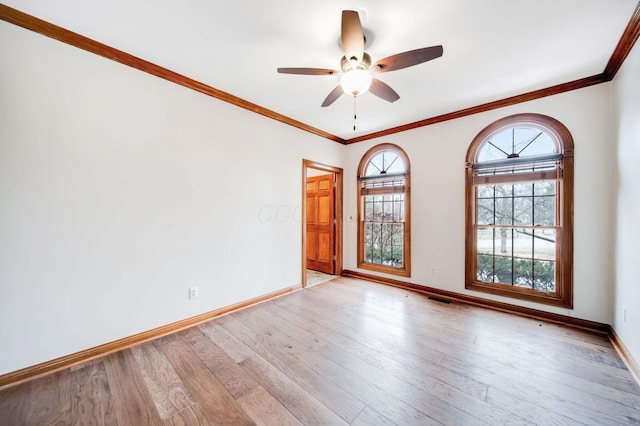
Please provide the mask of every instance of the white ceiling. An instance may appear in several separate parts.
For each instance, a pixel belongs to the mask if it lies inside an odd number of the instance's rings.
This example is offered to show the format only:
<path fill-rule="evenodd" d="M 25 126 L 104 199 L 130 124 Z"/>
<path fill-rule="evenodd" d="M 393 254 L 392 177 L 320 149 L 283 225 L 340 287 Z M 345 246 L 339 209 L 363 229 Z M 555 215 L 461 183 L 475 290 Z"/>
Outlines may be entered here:
<path fill-rule="evenodd" d="M 637 5 L 637 0 L 404 0 L 400 1 L 276 0 L 155 0 L 3 0 L 7 5 L 189 77 L 334 135 L 347 139 L 585 77 L 602 73 Z M 341 48 L 339 44 L 341 11 L 347 9 L 358 10 L 367 36 L 366 50 L 374 61 L 399 52 L 440 44 L 444 46 L 444 57 L 410 68 L 376 75 L 402 96 L 396 103 L 388 103 L 368 93 L 357 98 L 357 131 L 353 131 L 353 99 L 345 94 L 327 109 L 319 106 L 327 95 L 338 83 L 340 76 L 306 76 L 277 74 L 276 67 L 312 67 L 340 69 Z"/>

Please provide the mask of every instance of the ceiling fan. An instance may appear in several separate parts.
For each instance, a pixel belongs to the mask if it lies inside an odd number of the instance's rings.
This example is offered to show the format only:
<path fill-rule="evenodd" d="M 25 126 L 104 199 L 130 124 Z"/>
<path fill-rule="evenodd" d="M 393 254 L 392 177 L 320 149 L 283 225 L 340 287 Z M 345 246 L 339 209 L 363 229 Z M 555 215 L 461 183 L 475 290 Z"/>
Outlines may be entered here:
<path fill-rule="evenodd" d="M 326 107 L 334 103 L 344 92 L 355 97 L 368 91 L 382 99 L 389 102 L 396 102 L 400 97 L 390 86 L 374 77 L 371 73 L 389 72 L 413 66 L 443 56 L 443 47 L 439 45 L 402 52 L 382 59 L 372 64 L 370 55 L 364 51 L 365 45 L 365 39 L 358 13 L 352 10 L 342 10 L 341 43 L 345 55 L 341 59 L 341 83 L 333 89 L 325 99 L 321 106 Z M 277 68 L 278 73 L 306 75 L 330 75 L 339 74 L 340 72 L 332 69 L 312 68 Z"/>

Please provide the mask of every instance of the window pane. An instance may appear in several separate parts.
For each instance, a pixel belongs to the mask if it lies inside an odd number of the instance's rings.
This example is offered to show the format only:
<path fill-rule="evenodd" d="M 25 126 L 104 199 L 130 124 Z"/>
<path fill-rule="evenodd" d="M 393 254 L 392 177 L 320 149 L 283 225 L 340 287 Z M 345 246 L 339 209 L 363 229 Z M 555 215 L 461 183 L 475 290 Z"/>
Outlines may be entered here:
<path fill-rule="evenodd" d="M 532 272 L 533 272 L 532 265 L 532 260 L 530 259 L 514 258 L 514 284 L 515 286 L 531 288 L 533 287 Z"/>
<path fill-rule="evenodd" d="M 513 184 L 514 204 L 514 225 L 522 225 L 529 226 L 533 225 L 533 211 L 532 207 L 533 203 L 533 183 L 526 183 L 524 184 Z"/>
<path fill-rule="evenodd" d="M 487 282 L 496 282 L 530 288 L 536 288 L 542 291 L 554 291 L 555 269 L 555 230 L 526 228 L 516 229 L 510 227 L 484 228 L 479 227 L 477 231 L 477 266 L 476 275 L 478 279 Z M 491 185 L 478 185 L 477 190 L 477 225 L 555 226 L 555 181 L 544 182 Z"/>
<path fill-rule="evenodd" d="M 482 254 L 478 253 L 477 258 L 477 271 L 476 275 L 478 280 L 485 282 L 493 282 L 493 255 Z"/>
<path fill-rule="evenodd" d="M 512 266 L 513 246 L 513 230 L 509 228 L 496 228 L 494 236 L 495 257 L 494 264 L 495 262 L 494 270 L 495 280 L 502 283 L 508 284 L 512 284 Z"/>
<path fill-rule="evenodd" d="M 364 209 L 364 220 L 371 222 L 385 223 L 404 222 L 404 194 L 384 194 L 386 195 L 366 196 L 363 197 Z"/>
<path fill-rule="evenodd" d="M 533 273 L 534 283 L 534 288 L 541 291 L 548 292 L 556 292 L 556 287 L 555 279 L 556 277 L 555 265 L 556 253 L 556 229 L 536 229 L 534 232 L 534 269 Z"/>
<path fill-rule="evenodd" d="M 520 225 L 529 226 L 533 225 L 533 211 L 532 207 L 533 201 L 533 197 L 529 196 L 525 196 L 521 197 L 516 197 L 514 200 L 514 225 Z"/>
<path fill-rule="evenodd" d="M 404 225 L 402 224 L 394 224 L 393 227 L 393 237 L 392 242 L 394 246 L 403 246 L 404 244 Z"/>
<path fill-rule="evenodd" d="M 477 230 L 476 243 L 478 255 L 477 256 L 477 269 L 476 274 L 478 279 L 485 282 L 493 282 L 493 271 L 494 235 L 494 228 L 478 228 Z"/>
<path fill-rule="evenodd" d="M 381 250 L 380 246 L 381 226 L 380 224 L 365 223 L 365 257 L 366 261 L 374 263 L 381 263 Z"/>
<path fill-rule="evenodd" d="M 512 185 L 496 185 L 495 190 L 496 195 L 495 202 L 495 225 L 513 225 L 513 208 Z"/>
<path fill-rule="evenodd" d="M 381 151 L 373 156 L 365 168 L 365 176 L 374 176 L 379 175 L 383 176 L 386 174 L 401 173 L 406 171 L 406 169 L 403 161 L 398 154 L 392 151 Z"/>
<path fill-rule="evenodd" d="M 540 181 L 532 184 L 534 188 L 534 195 L 556 195 L 556 181 Z"/>
<path fill-rule="evenodd" d="M 396 245 L 393 250 L 394 256 L 393 255 L 394 260 L 392 264 L 393 266 L 398 267 L 402 267 L 404 263 L 404 260 L 403 245 Z"/>
<path fill-rule="evenodd" d="M 555 276 L 555 261 L 548 261 L 534 260 L 534 288 L 537 290 L 551 293 L 556 291 Z"/>
<path fill-rule="evenodd" d="M 511 284 L 513 280 L 512 260 L 513 252 L 513 230 L 509 228 L 497 228 L 494 236 L 495 252 L 495 268 L 494 272 L 496 281 L 502 283 Z"/>
<path fill-rule="evenodd" d="M 363 197 L 365 208 L 364 239 L 364 261 L 366 262 L 397 267 L 402 267 L 404 263 L 404 223 L 398 223 L 404 221 L 404 194 L 382 194 L 384 195 L 367 196 Z"/>
<path fill-rule="evenodd" d="M 556 256 L 555 250 L 556 246 L 556 233 L 555 229 L 535 229 L 532 233 L 534 240 L 534 258 L 542 260 L 555 260 Z"/>
<path fill-rule="evenodd" d="M 531 288 L 533 285 L 532 266 L 533 248 L 533 241 L 531 229 L 526 229 L 514 230 L 514 278 L 513 285 L 522 286 Z"/>
<path fill-rule="evenodd" d="M 393 195 L 391 194 L 389 195 L 385 195 L 384 198 L 383 205 L 383 209 L 384 213 L 382 219 L 383 222 L 392 222 L 393 220 L 394 214 L 393 207 L 394 209 Z"/>
<path fill-rule="evenodd" d="M 477 223 L 482 225 L 487 224 L 494 224 L 495 217 L 494 216 L 494 199 L 479 199 L 477 206 L 477 215 L 478 213 Z"/>
<path fill-rule="evenodd" d="M 372 198 L 373 197 L 367 196 L 365 197 L 364 198 L 364 220 L 367 221 L 371 221 L 373 220 L 373 216 L 374 204 Z"/>
<path fill-rule="evenodd" d="M 402 222 L 405 220 L 404 217 L 404 201 L 403 196 L 399 195 L 401 194 L 396 194 L 394 200 L 394 215 L 393 220 L 396 222 Z"/>
<path fill-rule="evenodd" d="M 383 221 L 382 220 L 382 216 L 383 212 L 382 207 L 382 197 L 380 196 L 372 196 L 373 202 L 373 216 L 371 220 L 377 222 Z"/>
<path fill-rule="evenodd" d="M 505 284 L 512 284 L 513 273 L 512 268 L 512 258 L 509 256 L 496 255 L 494 259 L 495 266 L 494 267 L 494 282 L 497 282 Z"/>
<path fill-rule="evenodd" d="M 549 229 L 542 230 L 501 228 L 477 228 L 477 268 L 476 273 L 477 279 L 486 282 L 495 282 L 530 288 L 535 288 L 542 291 L 551 292 L 555 291 L 555 230 Z"/>
<path fill-rule="evenodd" d="M 489 137 L 487 141 L 478 149 L 477 162 L 505 159 L 510 155 L 520 157 L 533 156 L 557 152 L 560 151 L 551 137 L 545 132 L 535 127 L 512 127 L 497 132 Z"/>
<path fill-rule="evenodd" d="M 515 196 L 529 196 L 533 195 L 533 184 L 531 183 L 526 183 L 522 184 L 514 184 L 512 185 L 513 189 L 513 192 Z"/>
<path fill-rule="evenodd" d="M 381 256 L 380 263 L 387 265 L 398 266 L 402 266 L 403 260 L 403 242 L 404 238 L 403 231 L 404 226 L 401 224 L 381 224 L 381 238 L 380 242 L 381 248 Z"/>
<path fill-rule="evenodd" d="M 492 256 L 494 251 L 494 228 L 477 228 L 477 249 L 479 253 L 490 255 Z"/>
<path fill-rule="evenodd" d="M 493 185 L 479 185 L 477 188 L 477 197 L 480 198 L 493 198 L 494 194 L 494 189 Z"/>
<path fill-rule="evenodd" d="M 555 226 L 556 222 L 556 195 L 548 195 L 544 196 L 535 196 L 534 213 L 534 224 L 538 226 Z"/>
<path fill-rule="evenodd" d="M 365 244 L 374 244 L 377 240 L 377 238 L 379 234 L 378 224 L 369 223 L 365 223 L 364 225 L 365 235 Z"/>

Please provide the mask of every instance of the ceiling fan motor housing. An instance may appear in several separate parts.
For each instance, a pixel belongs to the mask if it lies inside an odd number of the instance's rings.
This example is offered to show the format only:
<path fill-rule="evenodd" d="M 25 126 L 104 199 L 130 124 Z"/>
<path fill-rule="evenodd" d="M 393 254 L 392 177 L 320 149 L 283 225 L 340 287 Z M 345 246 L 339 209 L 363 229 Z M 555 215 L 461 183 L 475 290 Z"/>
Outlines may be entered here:
<path fill-rule="evenodd" d="M 357 70 L 355 69 L 363 70 L 367 70 L 371 64 L 371 58 L 368 53 L 364 52 L 362 61 L 356 63 L 356 62 L 346 58 L 344 55 L 341 59 L 341 67 L 342 71 L 346 73 L 351 70 Z"/>

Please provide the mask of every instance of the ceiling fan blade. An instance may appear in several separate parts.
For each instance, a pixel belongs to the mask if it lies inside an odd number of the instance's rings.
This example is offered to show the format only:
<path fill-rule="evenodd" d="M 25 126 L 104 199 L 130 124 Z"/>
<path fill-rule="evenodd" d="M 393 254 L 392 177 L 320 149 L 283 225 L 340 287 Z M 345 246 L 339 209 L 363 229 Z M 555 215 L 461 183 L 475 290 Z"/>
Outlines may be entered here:
<path fill-rule="evenodd" d="M 340 84 L 337 87 L 332 90 L 322 103 L 321 107 L 327 107 L 329 106 L 339 98 L 344 92 Z"/>
<path fill-rule="evenodd" d="M 341 41 L 342 47 L 345 53 L 345 57 L 350 61 L 353 57 L 359 62 L 362 60 L 364 51 L 364 36 L 359 16 L 357 11 L 345 10 L 342 13 Z"/>
<path fill-rule="evenodd" d="M 392 103 L 398 100 L 400 97 L 390 86 L 383 82 L 373 77 L 369 91 L 373 94 L 384 100 Z"/>
<path fill-rule="evenodd" d="M 331 69 L 309 68 L 277 68 L 278 73 L 290 74 L 307 75 L 332 75 L 336 73 L 336 71 Z"/>
<path fill-rule="evenodd" d="M 413 66 L 439 57 L 443 55 L 443 47 L 440 45 L 403 52 L 387 57 L 376 62 L 371 68 L 372 71 L 383 72 L 387 72 L 401 69 Z"/>

